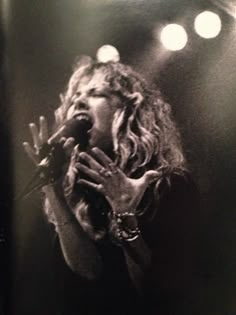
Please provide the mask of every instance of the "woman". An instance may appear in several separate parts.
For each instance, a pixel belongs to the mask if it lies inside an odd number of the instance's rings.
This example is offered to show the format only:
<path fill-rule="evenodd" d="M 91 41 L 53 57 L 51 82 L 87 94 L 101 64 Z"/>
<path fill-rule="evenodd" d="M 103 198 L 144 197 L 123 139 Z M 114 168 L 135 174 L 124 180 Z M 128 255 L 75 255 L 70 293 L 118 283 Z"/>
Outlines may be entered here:
<path fill-rule="evenodd" d="M 129 67 L 117 62 L 101 63 L 84 56 L 78 63 L 72 75 L 60 106 L 55 112 L 56 132 L 70 120 L 89 121 L 88 145 L 84 148 L 71 137 L 61 139 L 67 158 L 60 178 L 44 186 L 45 200 L 45 211 L 50 222 L 54 224 L 58 237 L 63 258 L 57 257 L 61 262 L 60 276 L 64 275 L 61 285 L 64 289 L 64 302 L 60 306 L 61 314 L 63 304 L 65 314 L 136 314 L 140 312 L 168 314 L 184 314 L 189 312 L 188 303 L 192 270 L 193 227 L 192 216 L 195 197 L 195 190 L 187 172 L 179 134 L 172 119 L 170 107 L 162 98 L 160 92 L 150 89 L 145 80 Z M 45 118 L 41 116 L 39 133 L 35 124 L 30 124 L 34 145 L 34 150 L 28 143 L 24 143 L 27 154 L 38 164 L 42 157 L 41 146 L 48 141 L 47 125 Z"/>

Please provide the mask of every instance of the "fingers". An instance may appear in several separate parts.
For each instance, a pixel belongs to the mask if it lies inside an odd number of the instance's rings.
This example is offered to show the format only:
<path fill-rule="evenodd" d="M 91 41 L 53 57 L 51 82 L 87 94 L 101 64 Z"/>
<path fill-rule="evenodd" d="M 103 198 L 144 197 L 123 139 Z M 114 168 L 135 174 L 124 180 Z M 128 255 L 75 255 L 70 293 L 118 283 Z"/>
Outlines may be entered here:
<path fill-rule="evenodd" d="M 82 179 L 81 179 L 77 182 L 88 187 L 92 188 L 101 193 L 105 192 L 104 191 L 103 185 L 101 184 L 96 184 L 86 180 Z"/>
<path fill-rule="evenodd" d="M 48 139 L 48 130 L 47 121 L 44 116 L 40 116 L 39 121 L 40 128 L 39 139 L 41 140 L 41 144 L 44 143 L 46 143 Z"/>
<path fill-rule="evenodd" d="M 115 164 L 103 151 L 96 147 L 92 149 L 93 154 L 98 161 L 105 167 L 107 172 L 106 174 L 113 174 L 111 175 L 119 174 L 121 177 L 123 174 L 122 172 Z"/>
<path fill-rule="evenodd" d="M 79 157 L 84 161 L 88 163 L 91 168 L 98 172 L 102 168 L 101 164 L 100 164 L 91 156 L 85 152 L 83 152 L 79 154 Z"/>
<path fill-rule="evenodd" d="M 102 179 L 103 180 L 101 176 L 95 171 L 80 163 L 76 163 L 76 168 L 81 171 L 87 175 L 93 180 L 98 183 L 101 183 Z"/>
<path fill-rule="evenodd" d="M 71 152 L 74 148 L 75 139 L 72 137 L 68 138 L 62 138 L 64 142 L 63 147 L 65 150 L 71 150 Z"/>
<path fill-rule="evenodd" d="M 30 123 L 29 126 L 30 130 L 33 140 L 34 146 L 36 150 L 39 150 L 42 144 L 46 143 L 48 139 L 48 130 L 47 121 L 44 116 L 40 116 L 39 121 L 39 132 L 35 123 Z"/>
<path fill-rule="evenodd" d="M 117 175 L 121 176 L 124 175 L 119 168 L 116 167 L 116 166 L 109 157 L 104 154 L 101 150 L 97 148 L 93 148 L 92 151 L 92 156 L 89 154 L 85 152 L 81 152 L 79 155 L 80 161 L 79 159 L 79 164 L 87 167 L 82 170 L 83 171 L 96 181 L 103 182 L 104 178 L 113 177 L 111 176 Z M 94 173 L 88 174 L 90 168 L 91 169 L 96 172 Z"/>
<path fill-rule="evenodd" d="M 29 157 L 34 163 L 36 166 L 38 163 L 38 161 L 34 151 L 30 144 L 28 142 L 24 142 L 23 145 L 23 146 L 25 150 L 25 151 Z"/>
<path fill-rule="evenodd" d="M 63 143 L 64 141 L 63 148 L 65 151 L 67 156 L 70 156 L 72 153 L 73 152 L 73 154 L 76 154 L 77 153 L 78 146 L 76 146 L 77 148 L 74 152 L 72 151 L 75 149 L 75 139 L 72 137 L 71 137 L 67 139 L 65 138 L 61 138 L 63 139 L 59 142 Z"/>
<path fill-rule="evenodd" d="M 92 151 L 97 160 L 104 166 L 109 167 L 112 162 L 113 164 L 113 162 L 103 151 L 96 147 L 97 148 L 93 148 Z"/>
<path fill-rule="evenodd" d="M 32 136 L 35 149 L 39 150 L 41 144 L 39 136 L 38 129 L 35 123 L 30 123 L 29 125 L 30 131 Z"/>
<path fill-rule="evenodd" d="M 147 171 L 142 178 L 145 183 L 150 184 L 159 179 L 160 175 L 160 173 L 156 171 L 152 170 L 148 171 Z"/>

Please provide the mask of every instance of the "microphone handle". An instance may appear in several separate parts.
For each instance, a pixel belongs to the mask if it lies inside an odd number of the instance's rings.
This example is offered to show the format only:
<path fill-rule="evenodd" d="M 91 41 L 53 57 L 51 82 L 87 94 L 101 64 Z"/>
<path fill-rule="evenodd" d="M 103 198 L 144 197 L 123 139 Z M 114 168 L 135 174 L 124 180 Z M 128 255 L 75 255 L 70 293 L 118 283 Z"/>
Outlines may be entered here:
<path fill-rule="evenodd" d="M 52 144 L 44 143 L 41 148 L 39 154 L 41 161 L 37 167 L 33 175 L 20 194 L 14 200 L 19 200 L 23 199 L 27 197 L 36 190 L 37 190 L 50 183 L 52 183 L 59 179 L 62 174 L 63 166 L 66 161 L 66 155 L 62 145 L 63 144 L 55 143 Z"/>
<path fill-rule="evenodd" d="M 40 162 L 36 169 L 34 174 L 23 190 L 18 199 L 24 198 L 29 195 L 34 191 L 50 183 L 54 182 L 60 178 L 63 172 L 63 167 L 67 160 L 65 151 L 63 148 L 63 144 L 58 142 L 63 136 L 67 137 L 71 136 L 75 138 L 76 143 L 79 143 L 80 149 L 82 151 L 86 150 L 89 140 L 89 136 L 88 132 L 91 127 L 91 122 L 71 120 L 64 125 L 55 133 L 49 138 L 48 142 L 42 145 L 39 151 L 39 156 Z"/>
<path fill-rule="evenodd" d="M 14 199 L 14 201 L 22 200 L 26 198 L 30 195 L 35 191 L 38 190 L 47 184 L 45 180 L 42 175 L 42 167 L 40 166 L 38 166 L 35 171 L 33 175 L 20 193 Z"/>
<path fill-rule="evenodd" d="M 63 148 L 63 144 L 59 143 L 55 143 L 51 144 L 46 143 L 42 145 L 42 146 L 39 153 L 39 156 L 41 160 L 40 164 L 38 166 L 40 170 L 41 168 L 42 177 L 44 177 L 47 183 L 52 182 L 53 182 L 60 178 L 62 171 L 64 165 L 66 161 L 66 154 L 64 149 Z"/>

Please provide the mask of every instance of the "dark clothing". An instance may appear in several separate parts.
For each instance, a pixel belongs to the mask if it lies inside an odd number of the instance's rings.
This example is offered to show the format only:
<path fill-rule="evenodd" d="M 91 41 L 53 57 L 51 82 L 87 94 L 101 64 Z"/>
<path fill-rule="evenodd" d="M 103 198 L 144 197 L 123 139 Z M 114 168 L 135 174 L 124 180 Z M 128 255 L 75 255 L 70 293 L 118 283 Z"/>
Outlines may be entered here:
<path fill-rule="evenodd" d="M 147 220 L 148 215 L 140 217 L 139 225 L 144 239 L 152 254 L 152 266 L 147 274 L 142 297 L 137 293 L 129 277 L 125 259 L 122 248 L 109 241 L 102 241 L 96 244 L 103 261 L 104 265 L 102 278 L 93 282 L 85 281 L 68 269 L 62 257 L 62 253 L 57 251 L 56 263 L 57 267 L 58 295 L 58 314 L 63 315 L 87 314 L 91 315 L 108 314 L 112 315 L 157 314 L 163 315 L 194 314 L 191 310 L 191 300 L 194 299 L 193 293 L 194 285 L 194 254 L 197 220 L 198 193 L 189 176 L 172 175 L 170 187 L 165 181 L 160 185 L 160 199 L 156 204 L 154 215 L 151 220 Z"/>

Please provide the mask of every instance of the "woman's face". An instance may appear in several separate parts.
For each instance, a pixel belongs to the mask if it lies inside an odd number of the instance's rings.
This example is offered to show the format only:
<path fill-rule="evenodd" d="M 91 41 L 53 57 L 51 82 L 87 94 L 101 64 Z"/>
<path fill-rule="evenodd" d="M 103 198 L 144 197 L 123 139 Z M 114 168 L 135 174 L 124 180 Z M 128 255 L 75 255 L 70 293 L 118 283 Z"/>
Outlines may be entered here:
<path fill-rule="evenodd" d="M 108 84 L 105 80 L 105 75 L 101 71 L 97 70 L 93 75 L 82 78 L 78 84 L 76 91 L 72 97 L 72 101 L 67 113 L 67 120 L 74 118 L 79 119 L 87 119 L 91 120 L 93 125 L 90 134 L 89 146 L 92 147 L 97 146 L 106 151 L 112 148 L 112 137 L 111 130 L 113 118 L 115 111 L 122 106 L 120 98 L 116 95 L 112 94 Z"/>

